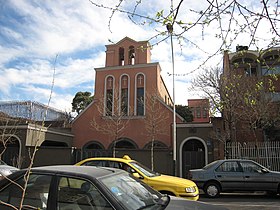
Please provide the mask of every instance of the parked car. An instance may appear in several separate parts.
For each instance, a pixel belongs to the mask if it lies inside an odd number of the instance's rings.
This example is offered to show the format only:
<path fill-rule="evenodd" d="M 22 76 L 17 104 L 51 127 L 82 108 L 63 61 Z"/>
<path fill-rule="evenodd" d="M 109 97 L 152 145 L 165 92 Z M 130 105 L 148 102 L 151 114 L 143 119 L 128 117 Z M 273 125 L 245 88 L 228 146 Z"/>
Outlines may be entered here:
<path fill-rule="evenodd" d="M 5 178 L 5 176 L 7 176 L 12 173 L 20 169 L 17 168 L 12 166 L 7 165 L 4 161 L 0 160 L 0 180 Z"/>
<path fill-rule="evenodd" d="M 96 166 L 109 167 L 122 169 L 127 171 L 161 193 L 189 199 L 190 200 L 198 200 L 199 196 L 199 192 L 198 188 L 194 182 L 190 180 L 177 177 L 160 174 L 151 170 L 135 160 L 130 160 L 132 159 L 126 155 L 122 158 L 114 158 L 106 157 L 90 158 L 83 160 L 75 165 Z"/>
<path fill-rule="evenodd" d="M 200 189 L 202 189 L 208 197 L 217 197 L 222 192 L 247 191 L 266 191 L 270 193 L 275 194 L 280 193 L 280 172 L 272 171 L 257 163 L 251 160 L 239 159 L 229 159 L 225 160 L 218 160 L 211 163 L 207 165 L 201 169 L 196 169 L 190 170 L 188 177 L 194 181 Z"/>
<path fill-rule="evenodd" d="M 123 170 L 113 168 L 97 167 L 75 166 L 66 165 L 62 166 L 49 166 L 39 167 L 31 169 L 30 177 L 26 183 L 26 169 L 15 172 L 9 176 L 9 180 L 5 179 L 0 182 L 0 210 L 9 210 L 16 209 L 12 207 L 19 208 L 22 196 L 24 185 L 27 184 L 23 204 L 21 209 L 67 210 L 135 210 L 139 209 L 156 210 L 166 209 L 167 210 L 194 210 L 223 210 L 223 207 L 211 205 L 197 201 L 193 201 L 161 194 Z"/>

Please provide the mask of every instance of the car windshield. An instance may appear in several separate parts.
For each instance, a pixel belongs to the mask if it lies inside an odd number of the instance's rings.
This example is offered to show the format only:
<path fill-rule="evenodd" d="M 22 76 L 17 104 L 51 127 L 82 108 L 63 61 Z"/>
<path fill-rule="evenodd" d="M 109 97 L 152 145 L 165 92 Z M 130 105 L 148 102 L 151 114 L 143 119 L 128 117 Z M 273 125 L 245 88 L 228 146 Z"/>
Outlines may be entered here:
<path fill-rule="evenodd" d="M 146 176 L 148 177 L 152 177 L 159 176 L 160 174 L 156 172 L 155 172 L 143 165 L 135 161 L 131 162 L 130 163 L 130 164 L 140 171 Z"/>
<path fill-rule="evenodd" d="M 126 174 L 117 174 L 117 175 L 106 177 L 99 179 L 101 183 L 103 183 L 109 190 L 118 201 L 121 205 L 125 207 L 125 209 L 150 209 L 157 210 L 161 209 L 169 203 L 169 197 L 168 199 L 164 196 L 150 188 L 141 182 L 134 179 Z"/>
<path fill-rule="evenodd" d="M 7 165 L 4 161 L 0 160 L 0 165 Z"/>

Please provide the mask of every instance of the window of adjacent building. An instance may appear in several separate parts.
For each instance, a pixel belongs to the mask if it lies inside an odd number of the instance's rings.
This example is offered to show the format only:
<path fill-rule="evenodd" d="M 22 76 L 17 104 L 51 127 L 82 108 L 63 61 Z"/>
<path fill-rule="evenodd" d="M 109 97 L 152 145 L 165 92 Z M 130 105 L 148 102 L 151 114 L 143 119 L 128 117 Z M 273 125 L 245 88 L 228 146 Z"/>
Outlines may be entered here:
<path fill-rule="evenodd" d="M 145 86 L 144 75 L 142 74 L 138 74 L 136 77 L 136 109 L 136 115 L 138 116 L 142 116 L 144 115 L 145 99 L 144 94 L 145 96 Z"/>
<path fill-rule="evenodd" d="M 245 72 L 246 76 L 256 76 L 257 74 L 257 69 L 254 67 L 255 68 L 251 67 L 249 68 L 245 68 Z"/>
<path fill-rule="evenodd" d="M 247 57 L 237 58 L 233 59 L 232 63 L 233 63 L 234 68 L 243 68 L 244 70 L 245 75 L 248 76 L 256 76 L 257 74 L 257 67 L 255 59 Z"/>
<path fill-rule="evenodd" d="M 201 118 L 201 108 L 200 107 L 196 107 L 196 118 Z"/>
<path fill-rule="evenodd" d="M 119 64 L 120 66 L 124 66 L 125 62 L 124 61 L 124 48 L 120 47 L 119 50 Z"/>
<path fill-rule="evenodd" d="M 262 67 L 262 75 L 273 75 L 280 74 L 280 65 L 271 67 L 263 66 Z"/>
<path fill-rule="evenodd" d="M 193 107 L 189 107 L 193 117 L 194 115 L 195 117 L 195 108 Z"/>
<path fill-rule="evenodd" d="M 113 95 L 114 87 L 114 78 L 112 76 L 108 76 L 110 77 L 107 77 L 106 82 L 106 92 L 105 101 L 106 99 L 105 104 L 105 115 L 110 116 L 113 114 L 113 108 L 114 102 L 113 97 L 114 99 Z"/>
<path fill-rule="evenodd" d="M 280 74 L 279 54 L 279 52 L 277 51 L 273 51 L 271 52 L 266 54 L 263 58 L 263 66 L 261 67 L 262 69 L 262 75 L 273 75 Z"/>
<path fill-rule="evenodd" d="M 207 107 L 203 107 L 203 118 L 207 118 L 208 116 L 208 108 Z"/>
<path fill-rule="evenodd" d="M 129 79 L 127 75 L 123 75 L 121 78 L 121 88 L 120 103 L 121 113 L 124 115 L 128 115 L 129 109 L 129 90 L 128 92 Z"/>
<path fill-rule="evenodd" d="M 134 65 L 135 63 L 135 50 L 134 46 L 130 46 L 129 49 L 129 65 Z"/>

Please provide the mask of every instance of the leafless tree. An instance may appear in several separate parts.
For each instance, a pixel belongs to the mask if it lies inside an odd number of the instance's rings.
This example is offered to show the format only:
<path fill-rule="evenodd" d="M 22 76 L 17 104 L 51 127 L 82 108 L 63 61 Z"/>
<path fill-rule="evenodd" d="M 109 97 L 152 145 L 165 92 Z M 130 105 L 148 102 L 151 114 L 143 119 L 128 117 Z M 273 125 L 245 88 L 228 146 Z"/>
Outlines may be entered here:
<path fill-rule="evenodd" d="M 119 91 L 115 91 L 114 96 L 105 98 L 104 94 L 98 98 L 94 98 L 94 105 L 96 110 L 98 114 L 94 116 L 91 122 L 91 126 L 94 131 L 100 132 L 106 135 L 112 140 L 113 146 L 113 158 L 116 154 L 116 145 L 118 140 L 122 138 L 126 128 L 131 118 L 131 113 L 129 112 L 130 108 L 127 106 L 123 106 L 124 104 L 123 97 L 119 95 Z M 102 123 L 98 122 L 102 121 Z"/>
<path fill-rule="evenodd" d="M 242 122 L 242 126 L 249 131 L 255 136 L 255 140 L 257 141 L 256 131 L 259 129 L 263 129 L 280 120 L 278 114 L 279 105 L 275 104 L 272 97 L 268 97 L 275 89 L 275 83 L 279 80 L 273 75 L 266 77 L 249 77 L 244 74 L 236 73 L 232 73 L 226 76 L 222 74 L 222 70 L 219 68 L 211 68 L 204 71 L 195 78 L 192 83 L 192 88 L 199 91 L 203 92 L 203 96 L 210 99 L 212 106 L 212 113 L 215 113 L 215 110 L 222 114 L 223 119 L 225 123 L 225 129 L 221 139 L 225 142 L 229 140 L 236 141 L 236 126 Z"/>
<path fill-rule="evenodd" d="M 148 137 L 151 139 L 151 149 L 150 147 L 151 153 L 151 169 L 154 170 L 154 153 L 155 141 L 157 137 L 159 134 L 163 135 L 167 135 L 168 133 L 165 126 L 163 125 L 167 123 L 168 117 L 168 115 L 164 112 L 160 112 L 162 106 L 165 103 L 161 102 L 161 98 L 158 94 L 154 94 L 146 93 L 146 106 L 145 125 L 145 129 L 147 132 Z"/>
<path fill-rule="evenodd" d="M 1 122 L 0 131 L 0 141 L 1 147 L 0 156 L 0 160 L 2 160 L 2 156 L 8 148 L 9 144 L 13 144 L 14 138 L 13 138 L 17 131 L 17 127 L 19 120 L 8 115 L 4 113 L 0 113 L 0 124 Z M 16 165 L 18 168 L 20 165 L 20 163 L 18 161 Z"/>
<path fill-rule="evenodd" d="M 157 7 L 159 4 L 151 6 L 150 1 L 136 1 L 134 2 L 123 0 L 116 1 L 115 6 L 104 0 L 88 0 L 93 6 L 111 11 L 111 15 L 108 21 L 108 27 L 111 31 L 111 24 L 114 17 L 117 13 L 125 15 L 134 23 L 143 27 L 154 28 L 154 33 L 148 40 L 154 45 L 164 42 L 171 35 L 176 38 L 182 49 L 186 47 L 193 46 L 207 56 L 199 65 L 190 72 L 178 76 L 185 76 L 205 65 L 208 61 L 216 55 L 220 55 L 221 51 L 228 50 L 238 44 L 238 40 L 247 40 L 246 45 L 260 51 L 264 48 L 267 48 L 279 45 L 280 41 L 279 25 L 280 21 L 279 0 L 272 1 L 264 0 L 257 1 L 251 0 L 246 1 L 238 0 L 202 0 L 197 3 L 190 2 L 186 0 L 170 0 L 169 7 L 165 1 L 162 5 L 164 8 Z M 205 51 L 204 47 L 199 44 L 197 38 L 199 30 L 202 41 L 211 33 L 217 44 L 210 53 Z M 172 33 L 169 33 L 169 27 L 172 27 Z"/>
<path fill-rule="evenodd" d="M 25 195 L 29 178 L 31 174 L 31 169 L 33 165 L 40 140 L 42 139 L 42 135 L 44 134 L 45 124 L 45 120 L 47 116 L 48 111 L 53 92 L 55 78 L 56 72 L 56 64 L 58 56 L 59 55 L 56 55 L 54 63 L 53 73 L 53 77 L 51 85 L 50 94 L 47 106 L 44 112 L 43 120 L 39 124 L 35 123 L 35 125 L 38 129 L 39 130 L 34 137 L 33 141 L 34 143 L 34 147 L 33 151 L 30 151 L 29 155 L 30 161 L 29 165 L 28 165 L 26 173 L 24 175 L 24 185 L 22 186 L 11 180 L 7 177 L 4 177 L 7 179 L 13 184 L 20 188 L 22 191 L 22 196 L 20 202 L 19 207 L 17 207 L 13 205 L 0 200 L 0 203 L 10 207 L 16 210 L 20 210 L 23 209 L 24 205 Z M 33 209 L 35 208 L 31 206 L 28 208 Z M 12 130 L 16 130 L 16 127 L 12 129 Z M 6 139 L 5 136 L 4 139 Z"/>

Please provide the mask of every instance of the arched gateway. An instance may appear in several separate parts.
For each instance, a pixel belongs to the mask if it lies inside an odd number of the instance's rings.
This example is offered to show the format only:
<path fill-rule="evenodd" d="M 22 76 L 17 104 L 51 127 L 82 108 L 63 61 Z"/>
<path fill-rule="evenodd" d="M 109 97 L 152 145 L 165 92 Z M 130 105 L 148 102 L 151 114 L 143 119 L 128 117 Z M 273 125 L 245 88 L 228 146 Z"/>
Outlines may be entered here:
<path fill-rule="evenodd" d="M 208 163 L 208 155 L 207 146 L 204 140 L 200 138 L 196 137 L 189 137 L 182 142 L 180 146 L 180 151 L 179 155 L 180 161 L 180 177 L 188 178 L 187 177 L 188 171 L 191 169 L 201 168 L 202 167 L 206 164 Z"/>

